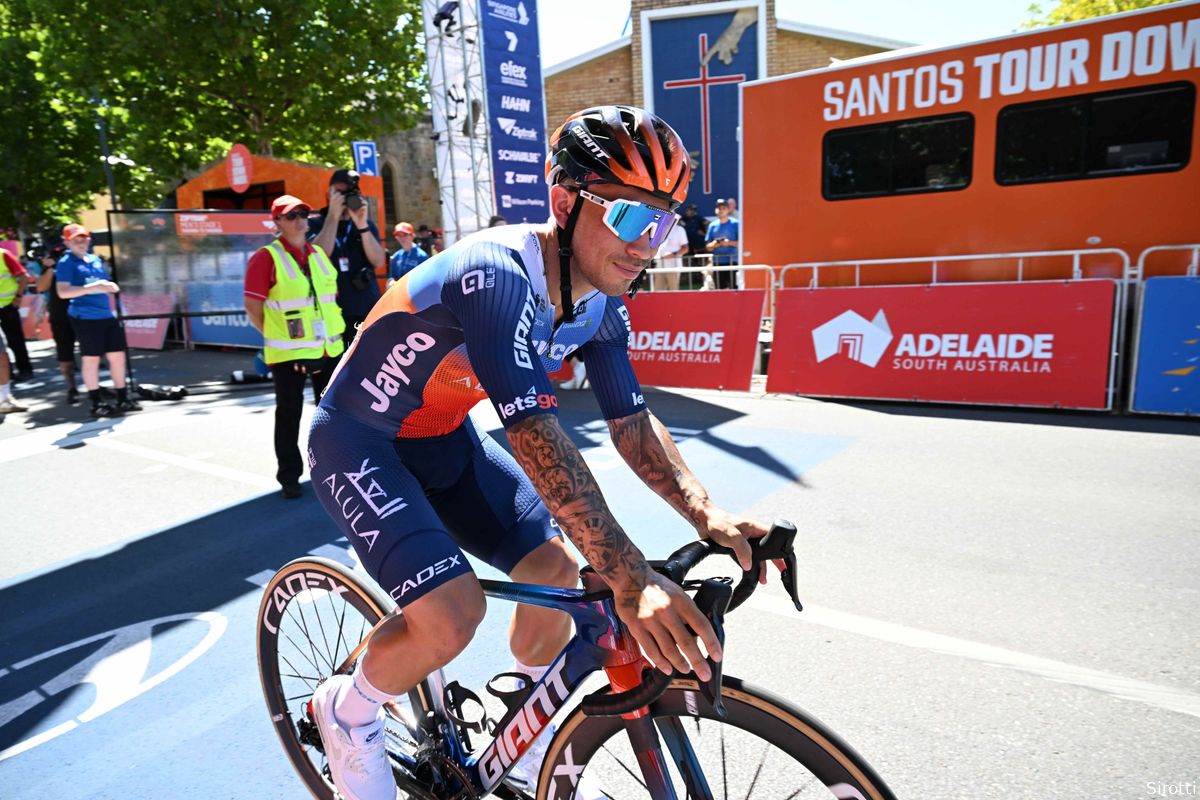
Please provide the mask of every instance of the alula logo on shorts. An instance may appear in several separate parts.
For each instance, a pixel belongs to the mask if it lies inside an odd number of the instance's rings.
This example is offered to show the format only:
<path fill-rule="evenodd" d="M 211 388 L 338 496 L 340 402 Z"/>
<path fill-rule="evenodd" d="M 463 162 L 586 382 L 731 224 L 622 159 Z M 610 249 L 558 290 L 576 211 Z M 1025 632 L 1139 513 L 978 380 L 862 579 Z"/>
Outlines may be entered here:
<path fill-rule="evenodd" d="M 334 503 L 340 507 L 343 517 L 356 537 L 365 540 L 369 553 L 379 533 L 378 529 L 360 530 L 360 525 L 366 513 L 362 506 L 364 502 L 376 520 L 382 520 L 407 507 L 407 502 L 400 496 L 390 497 L 385 489 L 371 475 L 379 470 L 378 466 L 371 466 L 368 459 L 364 459 L 358 471 L 341 473 L 346 480 L 340 483 L 337 478 L 338 473 L 332 473 L 322 481 L 328 488 Z M 355 498 L 354 494 L 346 491 L 347 487 L 352 487 L 362 502 Z M 371 525 L 369 520 L 364 527 Z"/>
<path fill-rule="evenodd" d="M 547 411 L 558 406 L 557 396 L 550 394 L 538 394 L 535 387 L 531 386 L 529 390 L 523 395 L 515 398 L 509 403 L 497 403 L 497 409 L 502 418 L 506 419 L 522 411 L 536 408 Z"/>
<path fill-rule="evenodd" d="M 411 366 L 415 362 L 417 353 L 427 351 L 437 343 L 432 336 L 422 332 L 413 332 L 408 335 L 404 341 L 395 345 L 379 368 L 373 382 L 368 378 L 363 378 L 360 384 L 374 399 L 370 407 L 374 411 L 381 413 L 386 412 L 390 406 L 390 398 L 396 396 L 402 383 L 407 386 L 411 384 L 411 380 L 403 368 Z"/>

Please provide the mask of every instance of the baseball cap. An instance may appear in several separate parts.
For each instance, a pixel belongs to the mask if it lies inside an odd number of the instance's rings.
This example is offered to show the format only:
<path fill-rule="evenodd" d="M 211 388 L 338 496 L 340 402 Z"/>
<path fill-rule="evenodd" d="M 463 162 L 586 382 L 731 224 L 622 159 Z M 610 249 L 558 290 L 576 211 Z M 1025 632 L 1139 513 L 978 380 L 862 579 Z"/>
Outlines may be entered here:
<path fill-rule="evenodd" d="M 61 235 L 65 241 L 81 236 L 90 236 L 90 232 L 84 225 L 73 223 L 65 226 Z"/>
<path fill-rule="evenodd" d="M 728 205 L 729 203 L 728 199 L 722 198 L 717 198 L 715 202 L 715 206 Z"/>
<path fill-rule="evenodd" d="M 406 233 L 411 235 L 415 235 L 415 230 L 410 222 L 400 222 L 395 225 L 393 231 L 394 235 L 402 233 Z"/>
<path fill-rule="evenodd" d="M 274 217 L 281 216 L 297 208 L 302 207 L 307 210 L 311 210 L 311 206 L 298 198 L 290 195 L 285 194 L 275 199 L 272 204 L 270 214 Z"/>
<path fill-rule="evenodd" d="M 350 184 L 352 180 L 351 174 L 358 176 L 356 171 L 348 169 L 337 169 L 330 178 L 329 185 L 332 185 L 339 183 Z"/>

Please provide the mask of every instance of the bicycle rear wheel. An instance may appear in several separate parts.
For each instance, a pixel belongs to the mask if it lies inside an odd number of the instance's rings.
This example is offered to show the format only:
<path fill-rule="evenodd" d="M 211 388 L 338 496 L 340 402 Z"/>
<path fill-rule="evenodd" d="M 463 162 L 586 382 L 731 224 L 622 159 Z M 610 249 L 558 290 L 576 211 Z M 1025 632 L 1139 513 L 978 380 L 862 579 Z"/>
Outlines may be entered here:
<path fill-rule="evenodd" d="M 895 800 L 893 794 L 866 761 L 815 718 L 784 700 L 726 675 L 721 695 L 728 715 L 721 719 L 700 691 L 695 679 L 677 679 L 651 708 L 677 798 L 757 798 L 781 800 Z M 621 717 L 588 717 L 577 707 L 559 730 L 549 749 L 539 777 L 537 800 L 571 800 L 581 775 L 613 798 L 628 800 L 649 797 Z M 693 773 L 691 792 L 683 773 Z M 699 768 L 681 767 L 690 763 Z"/>
<path fill-rule="evenodd" d="M 312 795 L 321 800 L 333 800 L 335 792 L 317 730 L 308 712 L 308 703 L 318 684 L 333 674 L 375 625 L 396 607 L 382 591 L 361 581 L 349 569 L 334 561 L 317 557 L 305 557 L 286 564 L 266 586 L 258 617 L 258 661 L 264 695 L 272 722 L 288 757 Z M 397 706 L 389 708 L 385 727 L 388 747 L 398 781 L 410 776 L 404 768 L 417 748 L 419 736 L 413 721 L 421 716 L 411 712 L 416 689 L 409 698 L 399 698 Z M 423 796 L 415 787 L 406 790 Z"/>

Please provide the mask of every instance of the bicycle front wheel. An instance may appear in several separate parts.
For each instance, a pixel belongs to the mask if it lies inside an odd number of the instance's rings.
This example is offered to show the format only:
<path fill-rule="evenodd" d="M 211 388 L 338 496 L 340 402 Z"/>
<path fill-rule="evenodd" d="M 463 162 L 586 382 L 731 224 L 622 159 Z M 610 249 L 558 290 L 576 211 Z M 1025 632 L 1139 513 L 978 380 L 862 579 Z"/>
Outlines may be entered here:
<path fill-rule="evenodd" d="M 692 678 L 676 679 L 651 709 L 676 798 L 759 798 L 775 800 L 895 800 L 893 794 L 866 761 L 815 718 L 784 700 L 726 675 L 721 696 L 728 715 L 720 718 Z M 577 786 L 583 784 L 620 800 L 651 797 L 620 717 L 588 717 L 577 707 L 564 723 L 550 745 L 539 778 L 538 800 L 573 800 Z"/>
<path fill-rule="evenodd" d="M 320 800 L 335 800 L 335 791 L 317 729 L 307 706 L 318 684 L 338 670 L 373 627 L 395 608 L 393 601 L 374 586 L 360 580 L 348 569 L 334 561 L 317 557 L 306 557 L 287 563 L 266 585 L 258 619 L 258 661 L 264 695 L 273 724 L 288 757 L 309 791 Z M 417 740 L 411 695 L 389 706 L 385 730 L 397 780 L 408 777 Z M 416 785 L 404 787 L 413 796 L 425 796 Z"/>

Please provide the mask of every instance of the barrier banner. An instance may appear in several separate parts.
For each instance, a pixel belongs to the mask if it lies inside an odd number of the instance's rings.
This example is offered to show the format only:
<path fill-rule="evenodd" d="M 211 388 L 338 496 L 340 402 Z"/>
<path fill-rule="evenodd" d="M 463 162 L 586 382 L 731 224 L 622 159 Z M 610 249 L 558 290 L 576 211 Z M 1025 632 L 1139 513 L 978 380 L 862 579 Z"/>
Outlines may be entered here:
<path fill-rule="evenodd" d="M 1143 285 L 1141 316 L 1131 409 L 1144 412 L 1200 415 L 1200 278 L 1173 276 L 1149 278 Z"/>
<path fill-rule="evenodd" d="M 238 315 L 217 315 L 193 317 L 188 318 L 190 337 L 194 344 L 237 345 L 261 348 L 263 343 L 261 335 L 251 324 L 245 313 Z M 241 281 L 193 283 L 187 287 L 187 311 L 194 312 L 234 310 L 242 305 L 244 285 Z"/>
<path fill-rule="evenodd" d="M 165 293 L 127 295 L 121 293 L 121 306 L 123 314 L 133 316 L 157 314 L 162 316 L 152 319 L 124 319 L 123 324 L 128 346 L 134 348 L 162 350 L 171 317 L 175 309 L 176 301 L 173 295 Z"/>
<path fill-rule="evenodd" d="M 1110 407 L 1107 389 L 1111 362 L 1116 283 L 1110 280 L 781 290 L 777 295 L 778 312 L 766 390 L 822 396 L 1006 405 L 1102 409 Z"/>
<path fill-rule="evenodd" d="M 639 381 L 644 385 L 695 388 L 749 390 L 765 294 L 761 289 L 740 291 L 666 292 L 643 294 L 625 302 L 631 319 L 630 358 Z"/>

